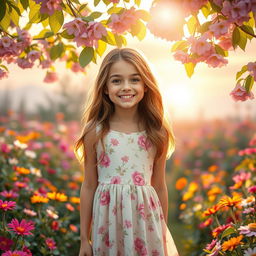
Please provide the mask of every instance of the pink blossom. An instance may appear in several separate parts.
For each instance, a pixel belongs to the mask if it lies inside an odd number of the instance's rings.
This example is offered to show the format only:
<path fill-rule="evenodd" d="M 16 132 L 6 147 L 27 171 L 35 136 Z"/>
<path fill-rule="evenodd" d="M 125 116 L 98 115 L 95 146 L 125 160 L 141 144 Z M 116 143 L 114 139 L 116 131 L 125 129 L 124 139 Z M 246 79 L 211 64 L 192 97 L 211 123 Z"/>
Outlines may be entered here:
<path fill-rule="evenodd" d="M 134 241 L 134 243 L 135 249 L 138 254 L 138 255 L 143 256 L 149 255 L 148 254 L 146 247 L 145 248 L 145 243 L 141 238 L 137 237 Z"/>
<path fill-rule="evenodd" d="M 142 174 L 136 171 L 132 173 L 133 184 L 134 183 L 136 185 L 142 186 L 145 185 L 144 176 L 143 178 Z"/>
<path fill-rule="evenodd" d="M 202 6 L 207 3 L 207 0 L 186 0 L 184 1 L 183 2 L 183 7 L 187 14 L 188 13 L 197 13 Z"/>
<path fill-rule="evenodd" d="M 40 52 L 35 50 L 33 50 L 29 52 L 27 56 L 30 61 L 33 62 L 38 59 L 40 58 Z"/>
<path fill-rule="evenodd" d="M 119 142 L 117 139 L 112 138 L 111 140 L 111 144 L 114 146 L 116 146 L 120 143 Z"/>
<path fill-rule="evenodd" d="M 249 62 L 247 65 L 248 70 L 250 73 L 254 78 L 255 81 L 256 79 L 256 62 Z"/>
<path fill-rule="evenodd" d="M 83 72 L 84 71 L 84 67 L 83 69 L 78 62 L 74 62 L 73 64 L 72 62 L 71 70 L 76 73 L 79 72 Z"/>
<path fill-rule="evenodd" d="M 126 156 L 121 157 L 121 160 L 126 163 L 129 161 L 129 157 L 125 155 Z"/>
<path fill-rule="evenodd" d="M 252 207 L 248 207 L 250 208 L 245 208 L 247 209 L 243 210 L 243 213 L 248 214 L 254 213 L 255 211 L 256 210 Z"/>
<path fill-rule="evenodd" d="M 182 64 L 190 62 L 189 61 L 189 57 L 188 53 L 185 52 L 181 50 L 177 50 L 179 51 L 176 51 L 174 55 L 173 55 L 175 60 L 181 61 L 182 63 Z"/>
<path fill-rule="evenodd" d="M 218 39 L 220 40 L 218 44 L 220 46 L 225 50 L 229 50 L 233 49 L 232 41 L 231 37 L 222 36 Z"/>
<path fill-rule="evenodd" d="M 8 72 L 5 70 L 0 68 L 0 80 L 4 78 L 7 78 L 8 76 Z"/>
<path fill-rule="evenodd" d="M 110 194 L 108 189 L 107 191 L 105 191 L 101 192 L 100 203 L 102 205 L 108 205 L 110 201 Z"/>
<path fill-rule="evenodd" d="M 7 48 L 10 47 L 13 41 L 13 40 L 6 36 L 5 36 L 1 38 L 1 40 L 3 47 Z"/>
<path fill-rule="evenodd" d="M 249 98 L 250 99 L 254 99 L 254 96 L 252 92 L 247 93 L 246 89 L 244 88 L 246 87 L 241 86 L 240 83 L 237 83 L 236 87 L 230 92 L 230 94 L 233 98 L 236 101 L 240 101 L 238 100 L 245 101 Z"/>
<path fill-rule="evenodd" d="M 41 6 L 40 12 L 43 13 L 50 15 L 53 15 L 56 10 L 61 10 L 61 6 L 62 0 L 35 0 L 37 4 L 42 3 Z"/>
<path fill-rule="evenodd" d="M 213 32 L 215 37 L 218 38 L 223 35 L 225 35 L 228 31 L 229 27 L 229 23 L 226 21 L 221 21 L 210 25 L 209 28 L 209 30 Z"/>
<path fill-rule="evenodd" d="M 47 71 L 46 75 L 43 81 L 46 83 L 52 83 L 58 80 L 58 76 L 56 72 Z"/>
<path fill-rule="evenodd" d="M 212 242 L 206 245 L 206 250 L 212 250 L 216 244 L 217 243 L 217 239 L 214 239 L 211 241 Z"/>
<path fill-rule="evenodd" d="M 130 220 L 125 220 L 125 227 L 128 228 L 132 227 L 132 224 Z"/>
<path fill-rule="evenodd" d="M 212 48 L 212 47 L 211 43 L 207 42 L 205 38 L 202 37 L 198 39 L 193 41 L 192 43 L 191 50 L 192 53 L 195 53 L 199 55 L 204 55 L 210 52 Z"/>
<path fill-rule="evenodd" d="M 103 242 L 104 241 L 106 246 L 110 248 L 111 248 L 113 244 L 110 243 L 109 238 L 109 232 L 106 232 L 103 238 Z"/>
<path fill-rule="evenodd" d="M 51 67 L 52 63 L 52 61 L 47 59 L 45 61 L 44 59 L 41 63 L 41 66 L 43 69 Z"/>
<path fill-rule="evenodd" d="M 160 254 L 160 252 L 159 251 L 155 249 L 156 250 L 152 250 L 152 256 L 159 256 Z"/>
<path fill-rule="evenodd" d="M 34 65 L 33 61 L 32 63 L 28 58 L 17 58 L 16 63 L 19 64 L 17 65 L 23 69 L 25 69 L 32 68 Z"/>
<path fill-rule="evenodd" d="M 138 145 L 143 149 L 147 151 L 152 145 L 151 145 L 150 141 L 146 136 L 142 135 L 140 137 L 139 135 L 138 141 Z"/>
<path fill-rule="evenodd" d="M 251 140 L 250 139 L 249 146 L 253 146 L 256 145 L 256 133 Z"/>
<path fill-rule="evenodd" d="M 100 160 L 100 165 L 107 168 L 110 164 L 110 159 L 108 155 L 104 152 L 102 152 L 99 158 Z"/>
<path fill-rule="evenodd" d="M 116 176 L 112 177 L 112 178 L 110 182 L 112 184 L 120 184 L 121 183 L 121 179 L 120 176 Z"/>
<path fill-rule="evenodd" d="M 106 228 L 104 227 L 106 226 L 100 226 L 98 229 L 97 235 L 98 234 L 103 234 L 104 233 Z"/>
<path fill-rule="evenodd" d="M 17 250 L 13 251 L 7 250 L 9 251 L 4 252 L 1 256 L 28 256 L 26 252 Z"/>
<path fill-rule="evenodd" d="M 221 67 L 227 64 L 228 62 L 228 60 L 224 59 L 221 55 L 217 54 L 213 54 L 211 55 L 206 59 L 206 63 L 207 63 L 209 67 Z"/>
<path fill-rule="evenodd" d="M 5 191 L 0 192 L 0 195 L 6 198 L 17 198 L 18 197 L 18 193 L 17 193 L 12 190 L 6 191 L 8 190 L 3 190 Z"/>
<path fill-rule="evenodd" d="M 256 154 L 256 148 L 247 148 L 243 150 L 240 150 L 238 153 L 239 156 L 249 155 Z"/>
<path fill-rule="evenodd" d="M 241 172 L 241 173 L 237 175 L 232 178 L 235 183 L 243 182 L 249 179 L 250 179 L 251 175 L 251 173 L 249 172 Z"/>
<path fill-rule="evenodd" d="M 16 202 L 12 201 L 4 201 L 0 199 L 0 209 L 4 211 L 13 210 L 16 206 Z"/>
<path fill-rule="evenodd" d="M 88 23 L 88 27 L 87 28 L 88 34 L 90 38 L 98 40 L 102 38 L 102 36 L 106 36 L 107 35 L 107 31 L 105 27 L 99 22 L 92 21 Z"/>
<path fill-rule="evenodd" d="M 85 30 L 86 32 L 86 26 L 84 21 L 80 18 L 76 18 L 76 19 L 65 24 L 64 24 L 63 28 L 66 29 L 67 29 L 67 33 L 70 35 L 74 35 L 76 37 L 83 33 Z"/>
<path fill-rule="evenodd" d="M 56 245 L 55 241 L 51 238 L 47 238 L 45 241 L 46 244 L 50 250 L 53 250 L 57 248 Z"/>
<path fill-rule="evenodd" d="M 19 224 L 19 221 L 15 218 L 14 220 L 13 218 L 9 224 L 8 222 L 8 227 L 17 234 L 20 235 L 24 236 L 25 235 L 34 235 L 29 231 L 34 230 L 34 221 L 27 221 L 24 219 L 23 218 Z"/>

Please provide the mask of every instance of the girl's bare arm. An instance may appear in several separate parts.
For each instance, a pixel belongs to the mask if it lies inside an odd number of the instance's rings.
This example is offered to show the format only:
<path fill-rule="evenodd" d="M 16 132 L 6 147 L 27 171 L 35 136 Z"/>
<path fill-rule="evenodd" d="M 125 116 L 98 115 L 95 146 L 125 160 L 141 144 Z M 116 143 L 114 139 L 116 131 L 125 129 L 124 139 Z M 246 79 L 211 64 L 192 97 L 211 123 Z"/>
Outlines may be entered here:
<path fill-rule="evenodd" d="M 80 236 L 81 242 L 89 241 L 90 239 L 91 226 L 92 216 L 92 209 L 94 196 L 98 183 L 98 179 L 96 163 L 96 153 L 93 147 L 93 143 L 95 139 L 95 131 L 93 130 L 88 133 L 85 137 L 86 153 L 86 159 L 84 162 L 84 179 L 81 187 L 80 194 Z"/>

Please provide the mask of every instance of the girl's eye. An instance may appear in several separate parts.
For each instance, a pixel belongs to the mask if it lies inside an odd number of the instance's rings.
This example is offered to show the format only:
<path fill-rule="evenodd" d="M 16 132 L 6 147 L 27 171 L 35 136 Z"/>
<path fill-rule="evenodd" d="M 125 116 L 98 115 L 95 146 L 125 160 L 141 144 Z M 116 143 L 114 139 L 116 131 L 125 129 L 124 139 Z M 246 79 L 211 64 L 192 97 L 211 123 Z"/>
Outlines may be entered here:
<path fill-rule="evenodd" d="M 120 83 L 121 80 L 119 79 L 115 79 L 111 81 L 113 82 L 112 83 L 116 84 Z"/>
<path fill-rule="evenodd" d="M 138 78 L 133 78 L 132 81 L 134 83 L 140 82 L 140 79 Z"/>

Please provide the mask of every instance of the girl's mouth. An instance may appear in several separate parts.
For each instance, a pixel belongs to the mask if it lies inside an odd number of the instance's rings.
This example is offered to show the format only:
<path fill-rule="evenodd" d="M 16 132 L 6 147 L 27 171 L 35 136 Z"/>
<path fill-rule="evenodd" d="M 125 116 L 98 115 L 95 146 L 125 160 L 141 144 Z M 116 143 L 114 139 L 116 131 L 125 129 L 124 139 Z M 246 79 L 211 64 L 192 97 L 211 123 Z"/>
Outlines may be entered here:
<path fill-rule="evenodd" d="M 120 95 L 119 97 L 123 99 L 127 99 L 132 98 L 136 95 Z"/>

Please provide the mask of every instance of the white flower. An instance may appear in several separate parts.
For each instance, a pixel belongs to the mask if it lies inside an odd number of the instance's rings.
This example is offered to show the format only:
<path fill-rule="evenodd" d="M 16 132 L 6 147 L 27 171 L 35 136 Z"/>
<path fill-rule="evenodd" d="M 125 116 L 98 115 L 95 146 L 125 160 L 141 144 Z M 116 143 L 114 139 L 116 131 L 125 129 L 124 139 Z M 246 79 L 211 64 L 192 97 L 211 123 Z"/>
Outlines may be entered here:
<path fill-rule="evenodd" d="M 42 177 L 41 170 L 36 168 L 30 168 L 31 173 L 38 177 Z"/>
<path fill-rule="evenodd" d="M 245 199 L 243 201 L 242 199 L 241 206 L 246 207 L 252 206 L 255 202 L 255 197 L 254 196 L 250 196 Z"/>
<path fill-rule="evenodd" d="M 61 124 L 62 125 L 58 125 L 58 131 L 64 133 L 67 131 L 67 127 L 66 126 Z"/>
<path fill-rule="evenodd" d="M 8 159 L 9 163 L 9 164 L 14 165 L 18 164 L 18 160 L 15 158 L 10 158 Z"/>
<path fill-rule="evenodd" d="M 22 143 L 18 140 L 15 140 L 14 143 L 14 145 L 22 149 L 26 149 L 27 148 L 27 144 Z"/>
<path fill-rule="evenodd" d="M 25 150 L 25 155 L 30 158 L 35 159 L 36 157 L 36 153 L 33 151 L 29 150 Z"/>
<path fill-rule="evenodd" d="M 245 250 L 243 256 L 254 256 L 256 253 L 256 246 L 255 248 L 251 249 L 253 248 L 247 248 L 249 249 Z"/>

